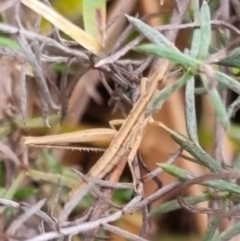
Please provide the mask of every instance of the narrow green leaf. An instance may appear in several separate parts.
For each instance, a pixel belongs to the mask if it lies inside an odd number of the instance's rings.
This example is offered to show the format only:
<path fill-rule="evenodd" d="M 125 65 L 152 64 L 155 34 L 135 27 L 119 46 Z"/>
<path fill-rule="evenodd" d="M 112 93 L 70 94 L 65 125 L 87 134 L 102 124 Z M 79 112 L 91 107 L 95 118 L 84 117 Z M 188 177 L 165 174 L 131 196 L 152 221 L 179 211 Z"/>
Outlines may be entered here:
<path fill-rule="evenodd" d="M 201 32 L 199 28 L 195 28 L 197 29 L 194 29 L 193 34 L 191 45 L 191 49 L 190 54 L 192 57 L 197 57 L 199 53 L 199 49 L 201 45 Z M 199 0 L 192 0 L 191 3 L 191 8 L 193 11 L 194 18 L 194 22 L 199 23 L 200 23 L 200 19 L 199 4 Z"/>
<path fill-rule="evenodd" d="M 4 188 L 0 188 L 0 198 L 3 198 L 6 192 L 6 189 Z"/>
<path fill-rule="evenodd" d="M 158 207 L 154 209 L 149 213 L 149 217 L 152 217 L 157 215 L 166 213 L 177 210 L 182 208 L 179 203 L 178 200 L 173 200 L 162 204 Z M 196 196 L 184 198 L 184 201 L 189 204 L 192 205 L 200 203 L 206 201 L 211 200 L 212 196 L 208 194 L 204 194 L 202 195 Z"/>
<path fill-rule="evenodd" d="M 219 28 L 218 31 L 219 35 L 219 39 L 222 46 L 225 47 L 230 44 L 230 38 L 227 36 L 226 31 Z"/>
<path fill-rule="evenodd" d="M 164 125 L 160 126 L 165 129 L 176 142 L 177 143 L 185 150 L 191 154 L 194 157 L 201 163 L 208 168 L 213 172 L 218 172 L 222 171 L 222 167 L 220 166 L 218 162 L 217 162 L 207 153 L 198 145 L 191 141 L 181 134 L 170 129 Z"/>
<path fill-rule="evenodd" d="M 210 0 L 209 3 L 210 11 L 213 12 L 218 9 L 218 8 L 220 4 L 221 0 Z"/>
<path fill-rule="evenodd" d="M 24 171 L 23 173 L 22 171 L 12 183 L 8 190 L 7 191 L 4 196 L 4 198 L 8 199 L 12 199 L 19 187 L 23 181 L 25 177 Z"/>
<path fill-rule="evenodd" d="M 231 52 L 229 53 L 227 57 L 224 58 L 217 62 L 216 63 L 216 64 L 228 67 L 231 67 L 240 69 L 240 48 L 236 48 Z"/>
<path fill-rule="evenodd" d="M 199 51 L 198 58 L 203 60 L 207 58 L 211 41 L 211 33 L 212 35 L 211 28 L 211 16 L 209 7 L 207 2 L 205 1 L 203 1 L 202 6 L 200 10 L 200 19 L 201 27 L 200 25 L 201 40 L 201 44 L 199 48 Z"/>
<path fill-rule="evenodd" d="M 230 240 L 235 236 L 239 234 L 240 234 L 240 223 L 238 220 L 238 222 L 228 226 L 229 227 L 225 229 L 220 235 L 215 238 L 212 239 L 212 241 L 226 241 Z"/>
<path fill-rule="evenodd" d="M 14 196 L 15 199 L 22 200 L 37 193 L 38 193 L 39 189 L 35 188 L 22 188 L 18 190 L 17 190 Z"/>
<path fill-rule="evenodd" d="M 197 89 L 196 87 L 194 91 L 195 93 L 195 94 L 199 95 L 203 95 L 207 94 L 207 90 L 203 87 L 197 87 Z M 220 84 L 218 84 L 216 88 L 217 88 L 218 91 L 222 91 L 227 89 L 227 86 L 224 86 Z"/>
<path fill-rule="evenodd" d="M 177 51 L 174 49 L 170 47 L 165 46 L 162 44 L 155 45 L 151 44 L 144 44 L 134 48 L 134 50 L 138 52 L 142 52 L 156 56 L 165 58 L 175 63 L 175 64 L 179 64 L 185 67 L 186 68 L 191 67 L 195 70 L 197 70 L 199 65 L 202 63 L 198 60 L 187 55 Z"/>
<path fill-rule="evenodd" d="M 157 164 L 161 169 L 162 167 L 163 171 L 179 179 L 179 180 L 184 181 L 190 180 L 195 178 L 194 174 L 193 174 L 186 170 L 178 167 L 174 165 L 166 163 L 159 163 Z"/>
<path fill-rule="evenodd" d="M 215 71 L 214 74 L 214 75 L 217 80 L 222 86 L 226 86 L 227 87 L 236 93 L 240 94 L 240 84 L 239 82 L 228 75 L 225 74 L 219 71 Z"/>
<path fill-rule="evenodd" d="M 208 92 L 209 95 L 215 112 L 217 117 L 221 123 L 225 130 L 226 129 L 227 129 L 229 125 L 229 120 L 226 109 L 223 104 L 219 93 L 217 89 L 208 82 L 210 82 L 204 74 L 201 74 L 201 79 L 204 86 Z"/>
<path fill-rule="evenodd" d="M 136 29 L 138 31 L 149 40 L 153 43 L 156 44 L 163 44 L 167 46 L 172 46 L 175 50 L 179 52 L 179 50 L 175 47 L 173 45 L 167 38 L 158 31 L 140 20 L 137 18 L 136 18 L 126 15 L 126 16 L 128 20 Z"/>
<path fill-rule="evenodd" d="M 28 169 L 28 174 L 30 177 L 31 178 L 36 181 L 44 181 L 56 184 L 60 183 L 59 182 L 59 178 L 62 185 L 66 187 L 71 188 L 75 186 L 78 182 L 78 180 L 73 180 L 75 179 L 71 178 L 61 175 L 53 173 L 48 173 L 35 170 L 31 169 L 29 171 Z"/>
<path fill-rule="evenodd" d="M 173 83 L 159 91 L 158 92 L 153 99 L 149 104 L 149 105 L 146 112 L 146 116 L 150 115 L 159 110 L 162 106 L 165 101 L 176 91 L 186 84 L 187 81 L 192 77 L 192 73 L 189 71 L 187 71 L 182 77 Z"/>
<path fill-rule="evenodd" d="M 30 128 L 41 128 L 46 127 L 46 125 L 42 117 L 36 117 L 38 118 L 29 119 L 25 121 L 25 125 L 22 120 L 23 119 L 17 119 L 12 122 L 8 122 L 4 124 L 0 127 L 0 139 L 4 138 L 5 137 L 11 133 L 13 131 L 17 129 Z M 59 122 L 60 118 L 60 115 L 51 115 L 53 116 L 49 116 L 49 124 L 52 125 L 53 125 Z"/>
<path fill-rule="evenodd" d="M 6 191 L 3 195 L 4 200 L 5 199 L 9 199 L 9 200 L 13 199 L 14 196 L 16 192 L 19 188 L 19 187 L 23 181 L 25 177 L 25 176 L 24 172 L 20 172 L 15 180 L 14 179 L 11 185 Z M 6 208 L 6 206 L 2 206 L 4 207 L 0 207 L 0 214 L 4 214 L 3 213 Z"/>
<path fill-rule="evenodd" d="M 21 47 L 17 41 L 13 40 L 8 37 L 7 37 L 0 35 L 0 46 L 10 48 L 8 49 L 18 51 L 22 53 L 23 52 Z"/>
<path fill-rule="evenodd" d="M 105 30 L 106 26 L 106 0 L 83 0 L 83 16 L 84 28 L 86 32 L 92 36 L 93 36 L 103 47 L 105 42 L 106 36 Z"/>
<path fill-rule="evenodd" d="M 204 185 L 209 187 L 218 189 L 219 191 L 226 192 L 234 193 L 240 195 L 240 186 L 232 182 L 224 180 L 209 180 L 211 181 L 206 181 L 202 183 Z M 185 170 L 171 164 L 165 163 L 160 163 L 162 164 L 158 164 L 165 172 L 183 181 L 191 180 L 196 178 L 196 176 L 189 172 Z"/>
<path fill-rule="evenodd" d="M 215 234 L 218 229 L 219 225 L 220 225 L 221 217 L 217 216 L 213 216 L 210 221 L 207 229 L 202 240 L 205 241 L 212 241 L 213 238 Z M 220 207 L 219 209 L 224 211 L 225 210 L 226 210 L 228 202 L 228 201 L 226 198 L 221 200 L 217 203 L 220 203 Z"/>
<path fill-rule="evenodd" d="M 185 92 L 185 113 L 186 123 L 186 127 L 188 134 L 190 140 L 197 144 L 199 144 L 197 128 L 196 112 L 195 103 L 195 95 L 194 93 L 195 81 L 194 77 L 190 77 L 192 78 L 187 82 Z"/>

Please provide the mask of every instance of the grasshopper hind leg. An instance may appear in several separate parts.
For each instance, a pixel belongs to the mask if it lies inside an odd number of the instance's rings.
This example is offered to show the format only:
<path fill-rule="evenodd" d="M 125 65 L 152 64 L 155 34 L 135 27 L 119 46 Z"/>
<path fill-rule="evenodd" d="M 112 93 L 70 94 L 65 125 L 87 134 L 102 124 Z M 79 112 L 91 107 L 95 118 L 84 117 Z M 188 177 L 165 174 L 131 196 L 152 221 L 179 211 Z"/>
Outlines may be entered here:
<path fill-rule="evenodd" d="M 115 130 L 117 130 L 116 127 L 117 126 L 121 125 L 126 121 L 123 119 L 117 119 L 115 120 L 110 120 L 109 123 L 110 127 Z"/>

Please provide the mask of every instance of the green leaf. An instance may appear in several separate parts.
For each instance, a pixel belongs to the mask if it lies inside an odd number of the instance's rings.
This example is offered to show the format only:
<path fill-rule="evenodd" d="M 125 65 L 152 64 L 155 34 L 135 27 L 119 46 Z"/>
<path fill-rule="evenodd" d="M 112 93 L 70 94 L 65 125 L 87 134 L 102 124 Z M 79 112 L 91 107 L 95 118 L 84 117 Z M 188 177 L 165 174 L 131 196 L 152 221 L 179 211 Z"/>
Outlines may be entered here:
<path fill-rule="evenodd" d="M 12 183 L 10 187 L 8 189 L 6 193 L 4 194 L 4 198 L 8 199 L 12 199 L 14 196 L 16 192 L 19 188 L 19 187 L 23 181 L 25 177 L 24 171 L 23 173 L 22 171 Z"/>
<path fill-rule="evenodd" d="M 203 95 L 207 94 L 207 90 L 203 87 L 197 87 L 197 89 L 196 87 L 194 91 L 195 93 L 195 94 L 199 95 Z M 218 84 L 216 88 L 217 88 L 218 91 L 222 91 L 227 89 L 227 86 L 224 85 L 224 86 L 220 84 Z"/>
<path fill-rule="evenodd" d="M 196 114 L 195 101 L 195 92 L 194 94 L 195 81 L 194 77 L 190 77 L 192 78 L 187 82 L 185 92 L 185 111 L 186 123 L 186 127 L 188 134 L 190 140 L 197 144 L 199 144 L 198 138 Z"/>
<path fill-rule="evenodd" d="M 19 199 L 17 200 L 22 200 L 32 195 L 36 194 L 39 190 L 35 188 L 22 188 L 18 190 L 17 190 L 14 196 L 14 198 Z"/>
<path fill-rule="evenodd" d="M 62 166 L 54 157 L 51 153 L 50 150 L 43 149 L 41 153 L 42 153 L 43 157 L 44 161 L 45 159 L 46 166 L 48 167 L 48 171 L 49 170 L 53 173 L 57 173 L 62 175 L 63 174 L 62 171 Z"/>
<path fill-rule="evenodd" d="M 201 75 L 201 79 L 203 83 L 204 86 L 208 92 L 209 95 L 215 112 L 217 117 L 222 124 L 222 127 L 223 125 L 224 129 L 227 129 L 229 125 L 229 120 L 226 109 L 223 104 L 219 93 L 217 89 L 213 86 L 211 86 L 210 82 L 211 81 L 207 79 L 206 75 L 202 74 Z"/>
<path fill-rule="evenodd" d="M 202 240 L 205 241 L 212 241 L 215 234 L 218 229 L 219 225 L 220 225 L 221 217 L 220 217 L 216 215 L 217 216 L 213 216 L 208 225 L 208 227 L 205 233 L 204 232 L 204 236 Z M 226 210 L 228 202 L 228 201 L 226 198 L 222 200 L 218 203 L 220 203 L 220 208 L 218 209 L 222 210 Z"/>
<path fill-rule="evenodd" d="M 171 164 L 165 163 L 159 163 L 157 164 L 161 169 L 162 167 L 163 171 L 177 178 L 182 181 L 185 181 L 190 180 L 194 178 L 195 178 L 194 174 L 193 174 L 188 171 Z"/>
<path fill-rule="evenodd" d="M 203 1 L 202 6 L 200 10 L 200 20 L 201 26 L 200 26 L 201 44 L 199 50 L 198 58 L 203 60 L 208 56 L 210 44 L 211 42 L 211 33 L 212 35 L 211 28 L 211 16 L 209 7 L 207 2 L 205 1 Z"/>
<path fill-rule="evenodd" d="M 144 44 L 134 48 L 135 51 L 153 55 L 156 56 L 165 58 L 175 63 L 175 64 L 179 64 L 185 67 L 186 68 L 191 67 L 195 70 L 197 70 L 199 65 L 202 63 L 198 60 L 187 55 L 177 51 L 173 48 L 166 46 L 165 46 L 162 44 L 155 45 L 151 44 Z"/>
<path fill-rule="evenodd" d="M 240 195 L 240 186 L 232 182 L 224 180 L 210 180 L 208 181 L 204 181 L 202 184 L 212 188 L 215 188 L 219 190 L 219 191 L 226 192 L 234 193 Z M 171 164 L 165 163 L 160 163 L 162 164 L 158 164 L 165 172 L 183 181 L 191 180 L 196 178 L 196 176 L 189 172 L 185 170 Z"/>
<path fill-rule="evenodd" d="M 210 221 L 207 228 L 206 232 L 205 232 L 202 240 L 205 241 L 212 241 L 215 234 L 218 230 L 218 228 L 220 224 L 220 217 L 216 216 L 213 216 L 212 219 L 208 220 Z M 221 210 L 226 210 L 226 206 L 227 202 L 228 201 L 224 200 L 221 203 L 220 211 Z"/>
<path fill-rule="evenodd" d="M 199 53 L 199 49 L 201 45 L 201 32 L 199 28 L 195 28 L 197 29 L 194 29 L 193 36 L 191 44 L 191 48 L 190 55 L 193 57 L 197 57 Z M 200 19 L 199 4 L 199 0 L 194 0 L 192 1 L 191 2 L 191 7 L 193 11 L 194 17 L 194 22 L 199 23 L 200 23 Z"/>
<path fill-rule="evenodd" d="M 92 36 L 93 36 L 103 47 L 105 42 L 106 36 L 105 30 L 106 26 L 106 0 L 83 0 L 83 16 L 84 28 L 86 32 Z"/>
<path fill-rule="evenodd" d="M 179 203 L 178 200 L 173 200 L 162 204 L 158 207 L 154 209 L 149 213 L 149 217 L 152 217 L 156 215 L 167 213 L 172 211 L 177 210 L 182 208 Z M 205 201 L 212 200 L 211 195 L 207 194 L 203 194 L 203 195 L 196 196 L 184 198 L 184 201 L 189 204 L 192 205 L 200 203 Z"/>
<path fill-rule="evenodd" d="M 125 203 L 129 201 L 129 199 L 130 201 L 133 194 L 133 191 L 129 189 L 127 190 L 116 190 L 113 195 L 113 200 L 119 203 Z"/>
<path fill-rule="evenodd" d="M 210 0 L 209 3 L 209 7 L 211 12 L 214 12 L 217 8 L 218 10 L 218 8 L 220 4 L 221 0 Z"/>
<path fill-rule="evenodd" d="M 13 50 L 17 51 L 22 52 L 22 49 L 18 42 L 9 38 L 10 37 L 7 37 L 0 35 L 0 46 L 8 48 L 11 50 Z"/>
<path fill-rule="evenodd" d="M 146 24 L 137 18 L 136 18 L 126 15 L 127 18 L 129 22 L 131 22 L 137 30 L 149 40 L 153 43 L 156 44 L 162 44 L 168 46 L 173 46 L 173 44 L 163 35 L 158 31 L 150 26 Z M 172 47 L 177 51 L 179 51 L 176 47 Z"/>
<path fill-rule="evenodd" d="M 62 186 L 68 187 L 69 188 L 73 188 L 78 182 L 78 180 L 61 175 L 53 173 L 48 173 L 35 170 L 31 169 L 28 170 L 28 176 L 29 174 L 30 178 L 36 181 L 43 181 L 52 183 L 57 184 L 59 183 L 59 179 L 60 181 Z"/>
<path fill-rule="evenodd" d="M 219 35 L 219 39 L 222 46 L 225 47 L 229 44 L 230 44 L 230 40 L 225 31 L 219 28 L 218 31 Z"/>
<path fill-rule="evenodd" d="M 212 239 L 212 241 L 227 241 L 232 239 L 232 238 L 240 233 L 240 222 L 238 221 L 237 223 L 233 223 L 233 224 L 228 226 L 222 233 L 221 231 L 221 234 L 215 238 Z"/>
<path fill-rule="evenodd" d="M 4 124 L 0 127 L 0 139 L 4 138 L 5 137 L 11 133 L 13 131 L 17 129 L 32 128 L 41 128 L 46 127 L 46 125 L 42 117 L 36 117 L 38 118 L 29 119 L 25 121 L 25 125 L 22 120 L 23 119 L 17 119 L 12 122 L 8 122 Z M 60 115 L 51 115 L 53 116 L 49 116 L 49 124 L 52 125 L 53 125 L 59 122 L 60 119 Z"/>
<path fill-rule="evenodd" d="M 240 84 L 239 82 L 228 75 L 225 74 L 219 71 L 215 71 L 214 74 L 214 75 L 217 80 L 222 86 L 226 86 L 230 89 L 236 93 L 240 94 Z"/>
<path fill-rule="evenodd" d="M 6 189 L 4 188 L 0 188 L 0 197 L 3 198 L 6 192 Z"/>
<path fill-rule="evenodd" d="M 149 104 L 149 105 L 146 112 L 146 116 L 150 115 L 159 110 L 162 106 L 165 101 L 176 91 L 186 84 L 187 81 L 192 77 L 192 73 L 189 71 L 187 71 L 182 77 L 173 83 L 159 91 L 158 92 L 153 99 Z"/>
<path fill-rule="evenodd" d="M 218 172 L 222 171 L 222 168 L 218 162 L 217 162 L 207 153 L 198 145 L 191 141 L 181 134 L 170 129 L 164 125 L 162 123 L 161 127 L 165 129 L 176 142 L 177 143 L 185 150 L 191 154 L 194 157 L 203 165 L 208 168 L 213 172 Z"/>
<path fill-rule="evenodd" d="M 240 48 L 237 48 L 235 49 L 231 52 L 230 52 L 228 56 L 224 58 L 217 62 L 215 63 L 222 66 L 237 68 L 240 69 Z"/>

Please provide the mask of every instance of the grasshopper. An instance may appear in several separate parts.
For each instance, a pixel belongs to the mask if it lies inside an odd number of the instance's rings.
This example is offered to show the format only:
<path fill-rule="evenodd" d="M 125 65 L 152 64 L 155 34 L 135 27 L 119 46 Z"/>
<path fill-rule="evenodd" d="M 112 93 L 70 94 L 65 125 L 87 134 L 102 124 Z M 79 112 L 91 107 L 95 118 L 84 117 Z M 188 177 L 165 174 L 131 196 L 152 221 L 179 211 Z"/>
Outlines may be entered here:
<path fill-rule="evenodd" d="M 126 155 L 129 161 L 129 166 L 133 176 L 135 190 L 136 192 L 136 186 L 137 180 L 135 180 L 134 174 L 132 166 L 132 162 L 140 145 L 146 126 L 152 117 L 145 114 L 148 105 L 154 96 L 155 92 L 157 89 L 159 80 L 163 80 L 168 73 L 170 66 L 170 62 L 167 60 L 163 60 L 160 67 L 149 77 L 146 86 L 142 85 L 141 95 L 133 107 L 130 113 L 123 123 L 118 131 L 109 129 L 96 129 L 83 131 L 47 137 L 25 137 L 25 144 L 31 146 L 37 146 L 42 147 L 49 146 L 53 147 L 65 143 L 73 143 L 73 140 L 77 142 L 93 141 L 99 138 L 109 138 L 113 140 L 100 158 L 87 174 L 87 178 L 104 178 L 114 167 L 122 157 Z M 68 195 L 68 199 L 70 199 L 86 185 L 82 180 L 77 186 L 72 189 Z M 142 78 L 141 84 L 146 82 L 146 78 Z"/>

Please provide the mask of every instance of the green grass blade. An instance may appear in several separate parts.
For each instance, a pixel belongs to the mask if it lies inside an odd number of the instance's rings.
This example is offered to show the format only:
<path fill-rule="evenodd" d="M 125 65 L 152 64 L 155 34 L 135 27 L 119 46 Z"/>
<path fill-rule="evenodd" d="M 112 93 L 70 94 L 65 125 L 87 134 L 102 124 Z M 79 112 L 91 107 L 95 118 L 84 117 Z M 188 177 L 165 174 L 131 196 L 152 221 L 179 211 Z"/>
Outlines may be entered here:
<path fill-rule="evenodd" d="M 230 76 L 223 73 L 219 71 L 215 71 L 214 74 L 214 75 L 217 80 L 222 86 L 226 86 L 227 87 L 236 93 L 238 93 L 240 96 L 240 83 L 236 80 L 234 79 Z"/>
<path fill-rule="evenodd" d="M 199 162 L 203 165 L 208 168 L 213 172 L 218 172 L 222 171 L 222 167 L 220 166 L 218 162 L 217 162 L 207 153 L 198 145 L 188 139 L 183 135 L 170 129 L 163 125 L 162 124 L 162 128 L 164 128 L 170 135 L 175 141 L 178 144 L 185 150 L 191 154 L 192 156 L 196 158 L 198 162 Z"/>
<path fill-rule="evenodd" d="M 148 107 L 146 112 L 146 116 L 150 115 L 159 110 L 162 106 L 165 101 L 176 91 L 186 84 L 186 83 L 192 76 L 191 72 L 189 71 L 187 71 L 182 77 L 173 83 L 159 91 L 150 103 Z"/>
<path fill-rule="evenodd" d="M 178 200 L 173 200 L 162 204 L 158 207 L 154 209 L 149 213 L 149 217 L 152 217 L 160 214 L 164 214 L 169 212 L 177 210 L 182 208 L 179 203 Z M 189 204 L 192 205 L 200 203 L 205 201 L 212 200 L 211 195 L 207 194 L 203 194 L 203 195 L 196 196 L 184 198 L 184 201 Z"/>
<path fill-rule="evenodd" d="M 231 225 L 225 230 L 217 237 L 211 240 L 214 241 L 226 241 L 230 240 L 235 236 L 239 234 L 240 234 L 240 222 L 238 222 L 236 223 Z"/>
<path fill-rule="evenodd" d="M 225 130 L 226 129 L 227 129 L 229 125 L 229 120 L 226 109 L 224 106 L 219 93 L 217 89 L 209 82 L 211 81 L 207 79 L 206 75 L 202 74 L 201 75 L 201 79 L 204 86 L 208 92 L 209 95 L 215 112 L 217 117 L 221 123 Z"/>
<path fill-rule="evenodd" d="M 240 186 L 232 182 L 224 180 L 208 180 L 210 181 L 205 181 L 201 184 L 212 188 L 218 189 L 218 191 L 234 193 L 240 195 Z M 178 167 L 171 164 L 165 163 L 160 163 L 162 164 L 158 164 L 165 172 L 183 181 L 191 180 L 197 177 L 193 175 L 193 174 L 183 169 Z"/>
<path fill-rule="evenodd" d="M 173 46 L 173 44 L 163 35 L 158 31 L 150 26 L 146 24 L 137 18 L 136 18 L 126 15 L 126 16 L 128 20 L 136 29 L 138 31 L 149 40 L 153 43 L 156 44 L 163 44 L 167 46 Z M 176 51 L 180 51 L 177 48 L 173 47 Z"/>
<path fill-rule="evenodd" d="M 186 83 L 185 96 L 185 110 L 186 126 L 187 132 L 190 140 L 197 144 L 199 144 L 197 128 L 196 112 L 195 103 L 195 92 L 194 94 L 195 81 L 194 77 L 190 77 L 192 78 Z"/>
<path fill-rule="evenodd" d="M 207 229 L 202 240 L 205 241 L 212 241 L 213 238 L 216 232 L 217 231 L 220 224 L 221 218 L 218 216 L 212 216 Z M 220 210 L 226 210 L 228 202 L 228 201 L 225 197 L 225 199 L 219 201 L 220 205 Z"/>
<path fill-rule="evenodd" d="M 151 44 L 144 44 L 134 48 L 134 50 L 138 52 L 142 52 L 147 54 L 152 55 L 159 57 L 165 58 L 171 61 L 176 64 L 179 64 L 185 67 L 186 68 L 191 67 L 195 70 L 197 70 L 199 65 L 202 63 L 198 60 L 187 55 L 177 51 L 173 48 L 165 46 L 162 44 L 155 45 Z"/>
<path fill-rule="evenodd" d="M 201 45 L 201 32 L 199 28 L 195 28 L 197 29 L 194 29 L 193 34 L 191 45 L 190 55 L 193 57 L 197 57 L 199 53 L 199 49 Z M 193 11 L 194 18 L 194 22 L 199 23 L 200 23 L 200 19 L 199 4 L 199 0 L 192 0 L 191 3 L 191 8 Z"/>
<path fill-rule="evenodd" d="M 235 48 L 233 51 L 228 54 L 228 56 L 222 59 L 216 63 L 216 64 L 228 67 L 232 67 L 235 68 L 240 69 L 240 48 Z"/>
<path fill-rule="evenodd" d="M 83 17 L 84 27 L 85 31 L 96 39 L 100 44 L 104 46 L 105 41 L 106 37 L 105 31 L 106 25 L 106 0 L 83 0 Z"/>
<path fill-rule="evenodd" d="M 209 52 L 209 48 L 211 43 L 211 33 L 212 35 L 211 28 L 211 16 L 209 7 L 207 2 L 205 1 L 203 1 L 202 6 L 200 10 L 200 24 L 201 22 L 200 30 L 201 40 L 201 44 L 199 47 L 199 51 L 198 58 L 203 60 L 207 58 Z"/>
<path fill-rule="evenodd" d="M 10 37 L 7 37 L 0 35 L 0 46 L 8 48 L 11 50 L 13 50 L 18 51 L 22 53 L 22 49 L 18 42 L 9 38 Z"/>

